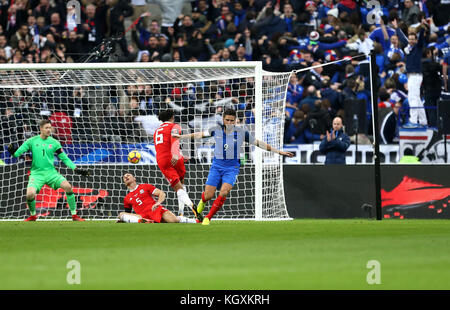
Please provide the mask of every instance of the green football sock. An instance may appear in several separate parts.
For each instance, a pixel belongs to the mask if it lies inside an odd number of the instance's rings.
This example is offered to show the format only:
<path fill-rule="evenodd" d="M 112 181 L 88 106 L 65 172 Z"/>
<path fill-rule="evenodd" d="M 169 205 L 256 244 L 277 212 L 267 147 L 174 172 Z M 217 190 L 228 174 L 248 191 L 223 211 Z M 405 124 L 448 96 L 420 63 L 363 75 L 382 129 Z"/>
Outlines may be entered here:
<path fill-rule="evenodd" d="M 27 204 L 30 211 L 31 216 L 36 215 L 36 203 L 35 199 L 31 200 L 27 200 Z"/>
<path fill-rule="evenodd" d="M 75 215 L 76 213 L 76 204 L 75 197 L 74 193 L 69 193 L 71 194 L 66 194 L 67 198 L 67 203 L 68 201 L 70 211 L 72 215 Z"/>

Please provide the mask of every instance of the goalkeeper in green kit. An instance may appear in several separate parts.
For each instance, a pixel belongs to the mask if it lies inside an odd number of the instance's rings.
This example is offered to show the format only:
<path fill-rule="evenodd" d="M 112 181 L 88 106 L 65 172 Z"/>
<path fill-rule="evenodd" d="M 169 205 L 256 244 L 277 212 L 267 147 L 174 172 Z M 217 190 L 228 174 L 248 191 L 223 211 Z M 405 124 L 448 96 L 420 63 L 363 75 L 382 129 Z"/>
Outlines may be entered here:
<path fill-rule="evenodd" d="M 31 171 L 27 188 L 26 195 L 27 204 L 32 215 L 24 221 L 36 221 L 36 203 L 35 198 L 43 186 L 47 185 L 56 190 L 61 188 L 65 191 L 73 221 L 85 221 L 76 214 L 76 205 L 75 196 L 73 192 L 71 184 L 59 173 L 54 166 L 54 158 L 55 154 L 63 161 L 66 166 L 74 170 L 75 173 L 88 177 L 91 173 L 87 170 L 78 168 L 76 166 L 63 151 L 60 142 L 51 137 L 52 127 L 50 120 L 42 120 L 40 123 L 40 134 L 28 139 L 18 148 L 11 143 L 8 147 L 9 153 L 14 157 L 18 157 L 28 151 L 32 151 L 32 162 Z"/>

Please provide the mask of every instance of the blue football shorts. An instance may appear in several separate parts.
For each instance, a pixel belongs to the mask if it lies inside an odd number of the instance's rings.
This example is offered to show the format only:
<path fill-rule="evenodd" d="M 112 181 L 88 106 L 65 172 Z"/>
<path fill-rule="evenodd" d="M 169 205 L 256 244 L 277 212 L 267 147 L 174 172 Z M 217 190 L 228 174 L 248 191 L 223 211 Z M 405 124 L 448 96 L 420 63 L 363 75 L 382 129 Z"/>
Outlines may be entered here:
<path fill-rule="evenodd" d="M 237 177 L 239 174 L 239 167 L 234 166 L 230 167 L 221 167 L 213 164 L 210 168 L 206 184 L 207 185 L 213 186 L 217 188 L 220 188 L 223 183 L 227 183 L 233 186 L 236 182 L 237 181 Z"/>

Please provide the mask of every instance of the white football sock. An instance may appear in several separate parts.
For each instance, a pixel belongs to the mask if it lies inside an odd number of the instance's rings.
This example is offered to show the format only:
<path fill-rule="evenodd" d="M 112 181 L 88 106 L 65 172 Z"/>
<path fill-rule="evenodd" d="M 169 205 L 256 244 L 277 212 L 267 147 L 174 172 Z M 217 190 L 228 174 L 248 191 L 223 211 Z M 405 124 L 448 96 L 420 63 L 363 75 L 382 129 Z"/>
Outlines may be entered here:
<path fill-rule="evenodd" d="M 139 220 L 142 218 L 139 216 L 134 214 L 124 213 L 120 215 L 119 216 L 119 217 L 122 222 L 129 223 L 139 223 Z"/>
<path fill-rule="evenodd" d="M 187 193 L 184 189 L 179 189 L 177 192 L 178 200 L 185 204 L 186 205 L 192 208 L 193 204 L 189 197 Z"/>
<path fill-rule="evenodd" d="M 196 220 L 187 218 L 183 216 L 178 216 L 177 218 L 179 219 L 179 223 L 197 223 Z"/>
<path fill-rule="evenodd" d="M 178 196 L 178 208 L 179 206 L 178 213 L 179 215 L 183 215 L 184 211 L 184 204 L 180 198 Z"/>

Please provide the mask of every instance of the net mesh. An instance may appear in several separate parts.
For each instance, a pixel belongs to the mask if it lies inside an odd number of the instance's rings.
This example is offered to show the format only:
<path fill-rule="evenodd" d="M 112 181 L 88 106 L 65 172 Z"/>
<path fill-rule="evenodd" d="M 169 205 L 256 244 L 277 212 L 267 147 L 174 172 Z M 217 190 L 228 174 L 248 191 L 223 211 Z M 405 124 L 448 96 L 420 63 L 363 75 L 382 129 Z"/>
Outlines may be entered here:
<path fill-rule="evenodd" d="M 221 114 L 228 106 L 237 109 L 238 123 L 255 135 L 255 118 L 262 117 L 263 127 L 262 140 L 277 148 L 282 149 L 284 122 L 284 105 L 289 73 L 277 74 L 264 73 L 262 77 L 262 102 L 256 102 L 255 67 L 206 67 L 156 68 L 41 70 L 0 70 L 0 102 L 4 118 L 2 122 L 2 160 L 7 164 L 2 167 L 0 219 L 22 219 L 29 215 L 25 197 L 32 154 L 28 153 L 17 159 L 12 159 L 6 150 L 9 143 L 21 144 L 27 139 L 39 133 L 39 121 L 45 118 L 50 119 L 54 128 L 53 137 L 60 141 L 64 151 L 76 165 L 92 170 L 92 176 L 87 178 L 76 175 L 55 157 L 55 167 L 71 184 L 76 197 L 78 214 L 87 219 L 113 219 L 123 210 L 123 199 L 128 191 L 122 181 L 123 173 L 130 172 L 136 176 L 138 183 L 150 183 L 168 193 L 164 206 L 176 214 L 178 209 L 176 193 L 172 190 L 156 164 L 153 134 L 160 123 L 157 116 L 162 109 L 173 108 L 176 113 L 176 121 L 182 128 L 183 134 L 203 131 L 221 122 Z M 217 213 L 216 218 L 225 219 L 254 219 L 256 206 L 255 191 L 256 173 L 255 169 L 254 146 L 245 144 L 240 151 L 241 164 L 240 175 L 223 208 Z M 262 176 L 262 219 L 279 219 L 288 218 L 284 197 L 281 159 L 279 155 L 263 151 Z M 191 141 L 181 141 L 182 154 L 187 158 L 185 183 L 191 200 L 197 205 L 203 191 L 213 155 L 213 139 Z M 41 219 L 66 219 L 70 215 L 64 191 L 44 185 L 36 198 L 36 210 Z M 127 162 L 128 153 L 133 150 L 139 151 L 143 157 L 137 165 Z"/>

